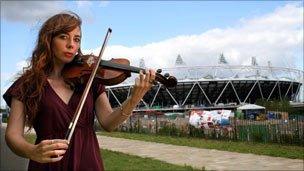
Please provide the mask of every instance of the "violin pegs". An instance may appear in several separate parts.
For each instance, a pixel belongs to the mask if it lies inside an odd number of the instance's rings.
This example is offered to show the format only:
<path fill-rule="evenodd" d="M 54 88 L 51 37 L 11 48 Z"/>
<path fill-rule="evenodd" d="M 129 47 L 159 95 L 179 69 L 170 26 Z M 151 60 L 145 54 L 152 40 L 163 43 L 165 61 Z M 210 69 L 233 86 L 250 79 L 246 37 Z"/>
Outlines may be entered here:
<path fill-rule="evenodd" d="M 171 75 L 169 73 L 165 73 L 164 76 L 165 77 L 167 78 Z"/>
<path fill-rule="evenodd" d="M 162 69 L 157 69 L 157 71 L 156 72 L 160 74 L 162 71 Z"/>
<path fill-rule="evenodd" d="M 77 58 L 76 61 L 77 64 L 83 64 L 83 62 L 82 58 Z"/>

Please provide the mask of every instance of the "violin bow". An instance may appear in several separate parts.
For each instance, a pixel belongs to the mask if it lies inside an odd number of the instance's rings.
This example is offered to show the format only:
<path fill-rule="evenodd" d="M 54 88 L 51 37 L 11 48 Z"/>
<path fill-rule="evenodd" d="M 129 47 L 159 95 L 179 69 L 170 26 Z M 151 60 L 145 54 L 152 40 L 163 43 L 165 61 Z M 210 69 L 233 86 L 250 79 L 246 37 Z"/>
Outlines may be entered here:
<path fill-rule="evenodd" d="M 72 120 L 69 125 L 65 138 L 69 143 L 71 139 L 78 121 L 80 115 L 85 101 L 87 97 L 89 91 L 95 76 L 102 58 L 102 56 L 104 52 L 104 50 L 109 38 L 112 31 L 112 29 L 110 28 L 108 28 L 100 53 L 99 52 L 99 57 L 97 62 L 94 67 L 85 88 L 77 107 L 77 108 Z"/>

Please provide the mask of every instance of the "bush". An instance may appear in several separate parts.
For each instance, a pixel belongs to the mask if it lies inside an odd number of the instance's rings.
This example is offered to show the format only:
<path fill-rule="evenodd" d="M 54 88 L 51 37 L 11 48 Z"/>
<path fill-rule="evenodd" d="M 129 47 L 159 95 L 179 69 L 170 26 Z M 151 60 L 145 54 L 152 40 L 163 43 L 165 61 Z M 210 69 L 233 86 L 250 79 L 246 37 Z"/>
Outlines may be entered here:
<path fill-rule="evenodd" d="M 281 144 L 282 143 L 292 144 L 293 143 L 293 139 L 294 139 L 292 134 L 282 134 L 281 137 L 281 142 L 282 140 Z"/>
<path fill-rule="evenodd" d="M 192 137 L 205 137 L 204 132 L 204 130 L 200 128 L 195 128 L 194 126 L 190 125 L 189 126 L 189 136 Z"/>

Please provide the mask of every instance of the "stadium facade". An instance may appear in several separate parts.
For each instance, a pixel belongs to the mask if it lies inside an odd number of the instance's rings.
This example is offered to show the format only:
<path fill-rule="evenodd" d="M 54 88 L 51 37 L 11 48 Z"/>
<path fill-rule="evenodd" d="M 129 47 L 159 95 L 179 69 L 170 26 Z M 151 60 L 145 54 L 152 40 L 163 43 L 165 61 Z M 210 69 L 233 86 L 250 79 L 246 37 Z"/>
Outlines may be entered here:
<path fill-rule="evenodd" d="M 202 66 L 188 67 L 183 61 L 180 55 L 178 55 L 174 68 L 166 68 L 162 69 L 162 73 L 169 73 L 177 78 L 178 82 L 177 86 L 172 88 L 167 88 L 160 84 L 155 85 L 144 97 L 136 110 L 143 111 L 154 109 L 163 110 L 184 110 L 200 108 L 200 109 L 213 108 L 235 108 L 241 104 L 248 103 L 255 103 L 257 99 L 264 99 L 269 101 L 276 100 L 281 100 L 285 99 L 293 102 L 299 101 L 299 97 L 300 91 L 303 91 L 301 87 L 303 83 L 303 71 L 291 68 L 273 67 L 269 61 L 267 66 L 259 66 L 253 56 L 251 65 L 229 65 L 226 60 L 223 54 L 220 54 L 218 65 L 212 66 Z M 133 76 L 124 82 L 118 85 L 106 87 L 106 89 L 110 102 L 113 107 L 119 106 L 131 93 L 134 77 Z M 144 61 L 140 60 L 140 67 L 144 68 Z"/>

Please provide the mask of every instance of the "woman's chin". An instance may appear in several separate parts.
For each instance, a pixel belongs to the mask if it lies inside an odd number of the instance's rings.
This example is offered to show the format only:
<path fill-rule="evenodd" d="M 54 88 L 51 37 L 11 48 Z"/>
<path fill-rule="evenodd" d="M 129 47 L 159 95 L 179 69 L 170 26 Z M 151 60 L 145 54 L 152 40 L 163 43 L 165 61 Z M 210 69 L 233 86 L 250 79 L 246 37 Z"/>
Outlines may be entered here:
<path fill-rule="evenodd" d="M 69 63 L 73 61 L 74 57 L 69 58 L 65 57 L 62 61 L 64 62 L 62 63 Z"/>

